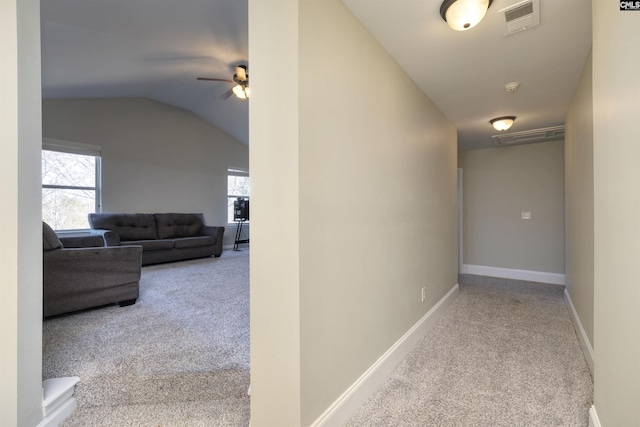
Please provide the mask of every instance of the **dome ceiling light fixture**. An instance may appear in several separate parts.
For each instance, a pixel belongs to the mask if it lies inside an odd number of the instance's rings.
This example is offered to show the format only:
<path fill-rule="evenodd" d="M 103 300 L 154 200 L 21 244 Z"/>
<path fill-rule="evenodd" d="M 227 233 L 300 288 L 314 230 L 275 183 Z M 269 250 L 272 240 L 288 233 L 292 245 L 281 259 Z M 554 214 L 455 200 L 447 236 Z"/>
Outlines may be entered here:
<path fill-rule="evenodd" d="M 505 116 L 496 118 L 490 120 L 490 122 L 494 128 L 498 131 L 504 131 L 510 128 L 513 124 L 516 118 L 515 116 Z"/>
<path fill-rule="evenodd" d="M 493 0 L 444 0 L 441 6 L 440 11 L 441 16 L 448 24 L 451 28 L 457 31 L 464 31 L 474 27 L 482 20 Z"/>
<path fill-rule="evenodd" d="M 504 86 L 504 90 L 507 92 L 513 92 L 517 90 L 519 88 L 520 84 L 519 82 L 511 82 L 513 83 L 509 83 Z"/>

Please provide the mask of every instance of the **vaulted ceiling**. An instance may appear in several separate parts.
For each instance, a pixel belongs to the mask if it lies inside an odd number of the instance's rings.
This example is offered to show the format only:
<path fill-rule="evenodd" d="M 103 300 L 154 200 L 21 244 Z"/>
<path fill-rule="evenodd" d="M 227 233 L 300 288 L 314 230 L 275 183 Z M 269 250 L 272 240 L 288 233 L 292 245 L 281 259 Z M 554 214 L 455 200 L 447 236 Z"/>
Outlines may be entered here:
<path fill-rule="evenodd" d="M 45 0 L 41 4 L 43 98 L 146 97 L 192 111 L 242 142 L 248 143 L 248 102 L 242 102 L 234 97 L 222 101 L 219 97 L 231 87 L 230 83 L 197 81 L 197 76 L 231 79 L 235 65 L 248 64 L 248 9 L 246 0 L 118 0 L 98 1 L 76 0 Z"/>
<path fill-rule="evenodd" d="M 562 125 L 591 45 L 591 0 L 540 0 L 540 24 L 510 36 L 503 35 L 503 9 L 516 4 L 518 0 L 494 0 L 484 20 L 468 31 L 458 32 L 450 29 L 439 15 L 441 0 L 341 0 L 459 130 L 459 148 L 466 149 L 496 146 L 491 136 L 497 133 L 488 123 L 494 117 L 512 115 L 517 117 L 512 132 Z M 41 2 L 43 98 L 96 97 L 146 97 L 192 111 L 248 145 L 248 104 L 233 97 L 223 101 L 218 97 L 230 88 L 229 83 L 196 81 L 196 77 L 231 78 L 234 65 L 249 63 L 247 0 L 120 0 L 98 1 L 74 0 L 49 0 Z M 520 87 L 516 92 L 505 92 L 504 85 L 519 81 Z M 358 64 L 359 72 L 366 72 L 366 64 Z"/>

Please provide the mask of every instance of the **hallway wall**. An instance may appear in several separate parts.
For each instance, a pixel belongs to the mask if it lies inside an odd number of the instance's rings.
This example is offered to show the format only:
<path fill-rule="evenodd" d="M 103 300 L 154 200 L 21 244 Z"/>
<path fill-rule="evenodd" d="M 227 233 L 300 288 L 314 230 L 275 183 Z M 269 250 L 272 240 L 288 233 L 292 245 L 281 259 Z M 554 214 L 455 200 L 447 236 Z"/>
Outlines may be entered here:
<path fill-rule="evenodd" d="M 574 306 L 591 348 L 586 350 L 593 352 L 594 340 L 594 198 L 593 119 L 592 62 L 592 53 L 587 59 L 575 94 L 566 119 L 565 146 L 566 221 L 566 289 Z"/>
<path fill-rule="evenodd" d="M 479 266 L 510 270 L 521 270 L 564 275 L 564 175 L 563 140 L 540 143 L 459 152 L 459 166 L 463 171 L 463 270 L 469 266 Z M 531 220 L 522 220 L 521 212 L 531 212 Z"/>
<path fill-rule="evenodd" d="M 638 113 L 640 109 L 640 86 L 637 79 L 640 74 L 640 58 L 637 54 L 640 35 L 640 14 L 636 11 L 620 11 L 618 3 L 597 0 L 592 2 L 593 12 L 593 97 L 594 215 L 594 275 L 595 407 L 602 426 L 640 426 L 640 338 L 637 331 L 640 320 L 640 287 L 638 283 L 638 261 L 640 257 L 640 228 L 638 218 L 640 207 L 640 168 L 637 163 L 640 158 L 640 145 L 638 141 Z"/>
<path fill-rule="evenodd" d="M 456 195 L 456 132 L 453 126 L 339 0 L 264 1 L 250 2 L 250 54 L 252 65 L 252 95 L 250 115 L 252 190 L 251 326 L 252 426 L 309 426 L 317 420 L 407 332 L 457 284 Z M 344 79 L 345 63 L 366 63 L 368 71 L 355 80 Z M 281 70 L 287 70 L 287 90 L 280 90 Z M 285 230 L 273 227 L 275 220 L 287 226 Z M 421 302 L 421 288 L 426 290 L 425 301 Z"/>

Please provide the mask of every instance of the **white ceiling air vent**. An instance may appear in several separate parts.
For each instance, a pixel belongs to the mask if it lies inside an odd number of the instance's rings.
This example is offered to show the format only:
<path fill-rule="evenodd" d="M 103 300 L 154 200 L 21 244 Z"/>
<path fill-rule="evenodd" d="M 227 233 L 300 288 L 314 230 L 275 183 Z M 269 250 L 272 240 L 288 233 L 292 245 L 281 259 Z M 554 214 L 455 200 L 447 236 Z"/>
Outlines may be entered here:
<path fill-rule="evenodd" d="M 500 10 L 500 12 L 504 17 L 503 24 L 504 22 L 503 32 L 505 36 L 511 35 L 536 25 L 540 24 L 540 0 L 526 0 Z"/>
<path fill-rule="evenodd" d="M 564 125 L 557 126 L 537 129 L 512 133 L 493 135 L 492 137 L 497 144 L 501 146 L 516 145 L 543 142 L 564 139 Z"/>

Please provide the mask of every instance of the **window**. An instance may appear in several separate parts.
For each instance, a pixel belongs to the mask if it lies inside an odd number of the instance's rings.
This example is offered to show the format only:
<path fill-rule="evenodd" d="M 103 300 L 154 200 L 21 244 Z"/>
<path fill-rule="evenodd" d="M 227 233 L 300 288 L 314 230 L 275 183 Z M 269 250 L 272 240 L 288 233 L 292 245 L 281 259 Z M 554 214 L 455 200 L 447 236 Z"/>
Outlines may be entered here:
<path fill-rule="evenodd" d="M 42 209 L 43 221 L 47 222 L 54 230 L 89 229 L 88 214 L 101 211 L 100 183 L 101 179 L 101 166 L 100 147 L 62 141 L 44 140 L 42 155 Z"/>
<path fill-rule="evenodd" d="M 233 210 L 234 206 L 234 202 L 239 197 L 249 199 L 250 193 L 250 179 L 248 171 L 235 168 L 229 168 L 228 171 L 228 223 L 234 223 L 234 214 Z"/>

